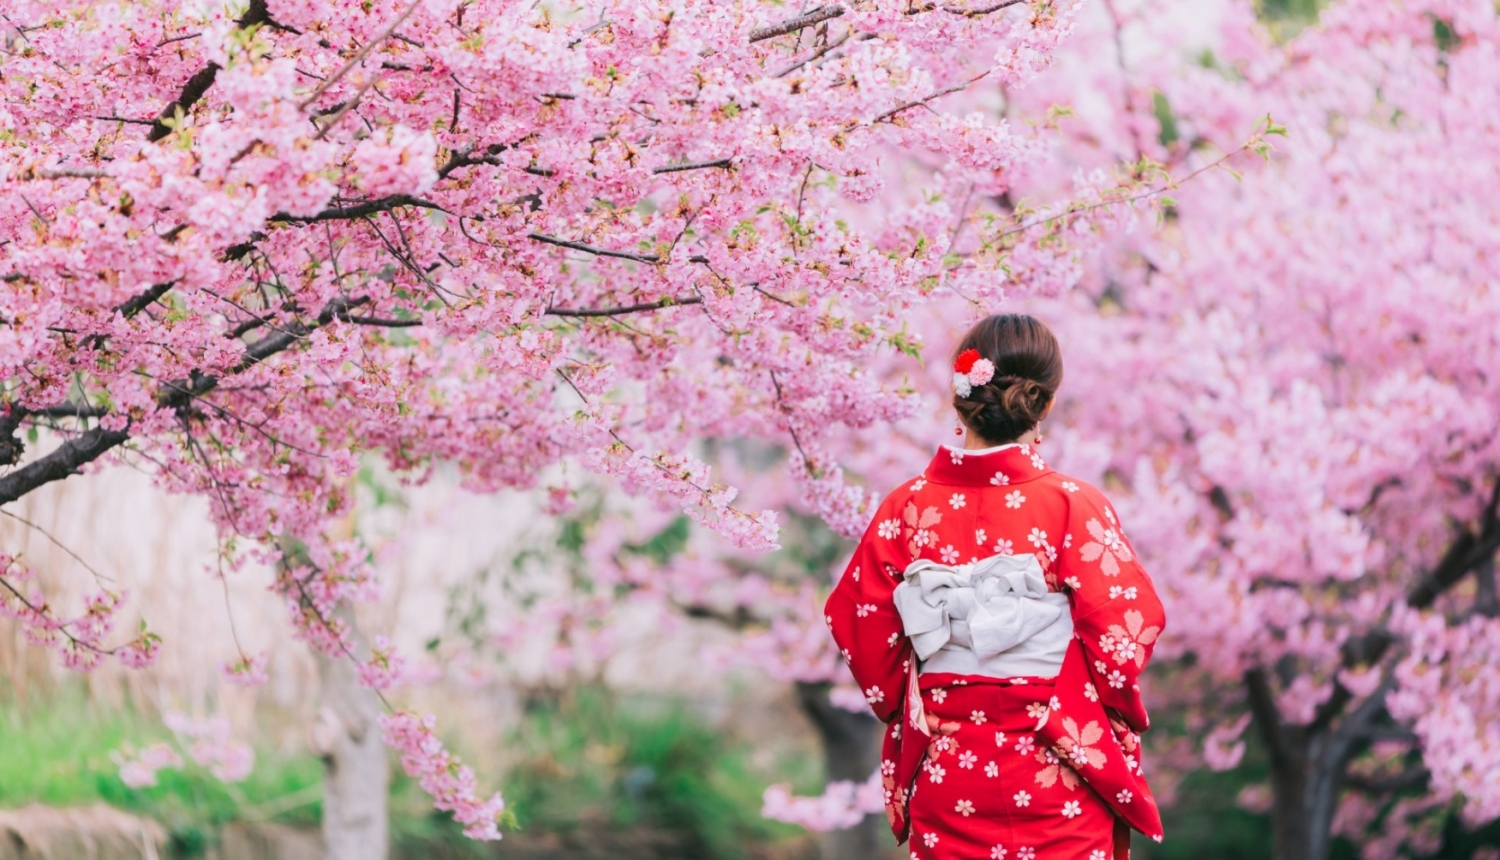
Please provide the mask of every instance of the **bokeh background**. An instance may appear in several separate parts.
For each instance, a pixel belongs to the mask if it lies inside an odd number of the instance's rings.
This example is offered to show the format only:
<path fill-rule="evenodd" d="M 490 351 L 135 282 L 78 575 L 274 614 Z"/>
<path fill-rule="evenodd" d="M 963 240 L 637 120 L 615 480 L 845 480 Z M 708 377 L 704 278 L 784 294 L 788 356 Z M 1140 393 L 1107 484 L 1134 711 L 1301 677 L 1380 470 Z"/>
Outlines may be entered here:
<path fill-rule="evenodd" d="M 799 623 L 839 570 L 851 546 L 810 516 L 784 511 L 783 550 L 752 562 L 723 554 L 716 539 L 675 514 L 627 501 L 614 487 L 584 485 L 571 513 L 545 514 L 545 493 L 469 494 L 456 475 L 441 470 L 421 486 L 404 485 L 373 464 L 360 475 L 347 528 L 370 546 L 385 588 L 381 601 L 357 609 L 362 637 L 387 636 L 408 659 L 401 702 L 441 717 L 440 733 L 508 802 L 512 828 L 498 846 L 472 843 L 393 767 L 388 797 L 394 858 L 853 858 L 900 855 L 877 814 L 845 832 L 818 833 L 774 814 L 779 797 L 820 795 L 830 780 L 861 782 L 870 770 L 878 726 L 826 678 L 823 629 Z M 347 692 L 348 682 L 289 636 L 268 568 L 224 570 L 203 500 L 163 494 L 143 473 L 117 468 L 30 494 L 0 519 L 0 540 L 64 599 L 101 578 L 150 611 L 152 627 L 168 644 L 158 665 L 138 673 L 110 665 L 86 676 L 66 672 L 7 620 L 0 625 L 0 857 L 318 858 L 325 764 L 320 728 L 326 703 Z M 1236 764 L 1218 771 L 1196 766 L 1200 718 L 1164 695 L 1156 713 L 1154 782 L 1170 838 L 1136 851 L 1149 860 L 1256 860 L 1272 855 L 1265 752 L 1253 732 Z M 1500 857 L 1500 824 L 1471 828 L 1442 811 L 1425 856 L 1472 860 Z M 1276 39 L 1289 40 L 1319 21 L 1320 0 L 1259 0 L 1255 13 Z M 219 667 L 243 653 L 267 655 L 269 683 L 252 689 L 225 684 Z M 132 785 L 129 764 L 166 748 L 182 765 L 159 769 L 151 785 Z M 741 468 L 775 470 L 787 452 L 744 448 L 733 459 Z M 1214 34 L 1223 23 L 1182 2 L 1172 10 L 1184 27 Z M 663 588 L 598 575 L 606 567 L 660 572 Z M 1165 146 L 1175 134 L 1170 107 L 1161 102 L 1155 134 Z M 1362 846 L 1340 837 L 1332 855 L 1339 860 L 1359 856 Z M 224 755 L 194 756 L 195 744 L 215 745 Z M 947 440 L 930 433 L 903 451 Z M 1068 75 L 1067 48 L 1055 75 Z M 225 779 L 226 755 L 239 764 Z M 933 414 L 924 428 L 946 426 Z"/>

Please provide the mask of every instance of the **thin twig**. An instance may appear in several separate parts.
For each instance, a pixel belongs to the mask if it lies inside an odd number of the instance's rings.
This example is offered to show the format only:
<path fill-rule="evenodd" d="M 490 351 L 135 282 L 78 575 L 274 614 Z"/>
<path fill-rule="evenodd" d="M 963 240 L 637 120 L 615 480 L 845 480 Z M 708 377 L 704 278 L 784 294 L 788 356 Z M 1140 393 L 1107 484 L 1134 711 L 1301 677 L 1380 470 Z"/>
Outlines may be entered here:
<path fill-rule="evenodd" d="M 363 96 L 376 82 L 377 78 L 373 76 L 365 81 L 351 98 L 342 103 L 335 113 L 329 118 L 325 122 L 314 136 L 314 140 L 322 140 L 331 129 L 360 102 Z"/>
<path fill-rule="evenodd" d="M 372 49 L 393 35 L 395 31 L 421 4 L 421 0 L 415 0 L 401 15 L 380 34 L 366 44 L 334 74 L 319 84 L 298 106 L 299 110 L 305 110 L 329 88 L 365 59 Z"/>
<path fill-rule="evenodd" d="M 833 42 L 827 44 L 809 56 L 786 67 L 775 73 L 772 77 L 779 78 L 784 77 L 810 63 L 818 60 L 832 51 L 836 50 L 848 41 L 852 33 L 846 32 Z"/>
<path fill-rule="evenodd" d="M 57 538 L 44 528 L 22 517 L 0 507 L 0 513 L 36 531 L 46 538 L 51 543 L 76 561 L 98 580 L 114 582 L 113 578 L 104 575 L 90 565 L 74 551 L 65 545 Z"/>
<path fill-rule="evenodd" d="M 972 17 L 976 17 L 989 14 L 1027 1 L 1025 0 L 1000 0 L 1002 1 L 986 7 L 974 8 L 969 8 L 953 5 L 944 5 L 942 9 L 947 12 Z"/>
<path fill-rule="evenodd" d="M 180 36 L 163 39 L 154 47 L 159 48 L 173 43 L 197 38 L 203 34 L 200 32 L 196 32 Z"/>
<path fill-rule="evenodd" d="M 111 175 L 104 171 L 86 167 L 48 167 L 35 170 L 23 171 L 18 179 L 100 179 Z"/>
<path fill-rule="evenodd" d="M 1159 188 L 1154 188 L 1129 196 L 1111 200 L 1102 201 L 1048 216 L 1040 217 L 995 234 L 994 238 L 1001 238 L 1025 231 L 1058 219 L 1091 211 L 1101 208 L 1128 203 L 1158 195 L 1173 189 L 1205 172 L 1219 167 L 1231 158 L 1249 149 L 1254 144 L 1255 138 L 1237 149 L 1225 154 L 1215 161 L 1192 172 L 1180 179 L 1174 180 Z"/>
<path fill-rule="evenodd" d="M 989 71 L 985 71 L 964 82 L 936 91 L 920 99 L 909 102 L 885 112 L 872 120 L 871 124 L 878 123 L 889 119 L 913 107 L 924 106 L 929 102 L 943 96 L 961 91 L 989 75 Z"/>
<path fill-rule="evenodd" d="M 631 260 L 637 262 L 656 264 L 661 262 L 661 258 L 655 255 L 642 254 L 598 248 L 586 244 L 539 233 L 528 233 L 528 238 L 544 243 L 592 254 L 598 256 L 608 257 Z"/>

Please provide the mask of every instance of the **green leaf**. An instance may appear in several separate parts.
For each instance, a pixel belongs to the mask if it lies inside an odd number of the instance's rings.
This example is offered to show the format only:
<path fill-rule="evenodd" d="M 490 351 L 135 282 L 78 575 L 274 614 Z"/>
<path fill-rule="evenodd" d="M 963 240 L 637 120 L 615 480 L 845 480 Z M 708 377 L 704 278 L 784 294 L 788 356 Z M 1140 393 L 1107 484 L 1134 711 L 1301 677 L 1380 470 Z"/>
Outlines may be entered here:
<path fill-rule="evenodd" d="M 1159 131 L 1158 138 L 1163 147 L 1168 147 L 1179 139 L 1180 135 L 1174 114 L 1166 97 L 1160 90 L 1153 92 L 1153 111 L 1159 123 Z"/>

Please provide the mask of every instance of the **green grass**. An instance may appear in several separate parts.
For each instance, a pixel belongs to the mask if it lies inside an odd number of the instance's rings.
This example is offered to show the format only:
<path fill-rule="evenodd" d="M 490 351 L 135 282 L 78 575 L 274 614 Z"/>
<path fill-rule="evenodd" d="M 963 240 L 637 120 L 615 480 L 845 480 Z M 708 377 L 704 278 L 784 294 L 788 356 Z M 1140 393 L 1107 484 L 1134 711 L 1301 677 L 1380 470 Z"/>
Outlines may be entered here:
<path fill-rule="evenodd" d="M 555 832 L 601 828 L 648 828 L 680 834 L 696 854 L 732 860 L 746 855 L 746 846 L 795 835 L 800 831 L 765 820 L 759 815 L 763 786 L 791 775 L 807 789 L 818 779 L 808 760 L 785 755 L 765 770 L 753 766 L 750 746 L 720 734 L 681 703 L 621 699 L 599 689 L 582 689 L 533 709 L 512 740 L 524 757 L 506 778 L 505 793 L 522 827 Z"/>
<path fill-rule="evenodd" d="M 795 836 L 799 831 L 759 817 L 762 787 L 792 774 L 804 791 L 816 788 L 817 767 L 789 752 L 762 770 L 752 766 L 751 746 L 723 735 L 681 703 L 625 699 L 589 687 L 560 694 L 551 703 L 535 705 L 505 743 L 520 760 L 503 779 L 502 790 L 522 830 L 557 833 L 647 830 L 672 834 L 699 855 L 734 860 L 745 856 L 749 845 Z M 114 753 L 129 753 L 171 737 L 158 718 L 89 701 L 79 690 L 24 707 L 0 699 L 0 808 L 36 803 L 64 807 L 103 803 L 161 821 L 170 833 L 175 857 L 195 857 L 213 845 L 218 828 L 233 821 L 270 821 L 315 827 L 319 819 L 321 765 L 315 756 L 258 749 L 255 767 L 245 782 L 225 784 L 184 756 L 184 768 L 158 771 L 158 785 L 136 790 L 121 783 Z M 410 856 L 469 858 L 492 856 L 490 849 L 465 840 L 449 816 L 432 811 L 430 798 L 393 766 L 392 827 L 397 852 Z"/>
<path fill-rule="evenodd" d="M 159 721 L 128 710 L 106 708 L 76 692 L 64 693 L 44 705 L 34 702 L 24 709 L 11 700 L 0 703 L 0 807 L 17 807 L 32 803 L 63 807 L 103 803 L 161 821 L 167 827 L 178 856 L 191 856 L 211 846 L 214 832 L 225 823 L 240 820 L 271 820 L 291 824 L 316 824 L 320 813 L 317 790 L 321 776 L 321 764 L 311 755 L 293 756 L 258 749 L 255 768 L 245 781 L 227 785 L 184 755 L 184 767 L 158 771 L 158 785 L 135 790 L 121 782 L 113 753 L 130 753 L 154 742 L 171 740 L 171 734 Z"/>

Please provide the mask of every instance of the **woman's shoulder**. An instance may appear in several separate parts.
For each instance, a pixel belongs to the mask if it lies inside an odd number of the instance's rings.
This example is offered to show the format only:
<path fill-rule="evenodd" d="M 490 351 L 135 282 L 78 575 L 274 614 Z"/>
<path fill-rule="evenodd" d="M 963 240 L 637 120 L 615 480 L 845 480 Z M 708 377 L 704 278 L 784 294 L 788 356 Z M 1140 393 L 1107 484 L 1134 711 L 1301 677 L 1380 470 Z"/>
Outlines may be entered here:
<path fill-rule="evenodd" d="M 880 503 L 879 510 L 882 514 L 889 515 L 892 511 L 897 513 L 909 503 L 915 503 L 920 504 L 920 496 L 924 495 L 923 491 L 929 489 L 930 483 L 924 474 L 920 474 L 900 483 L 887 493 Z"/>
<path fill-rule="evenodd" d="M 1103 490 L 1088 481 L 1054 470 L 1039 478 L 1039 482 L 1053 488 L 1065 501 L 1071 515 L 1085 514 L 1114 516 L 1113 507 Z"/>

